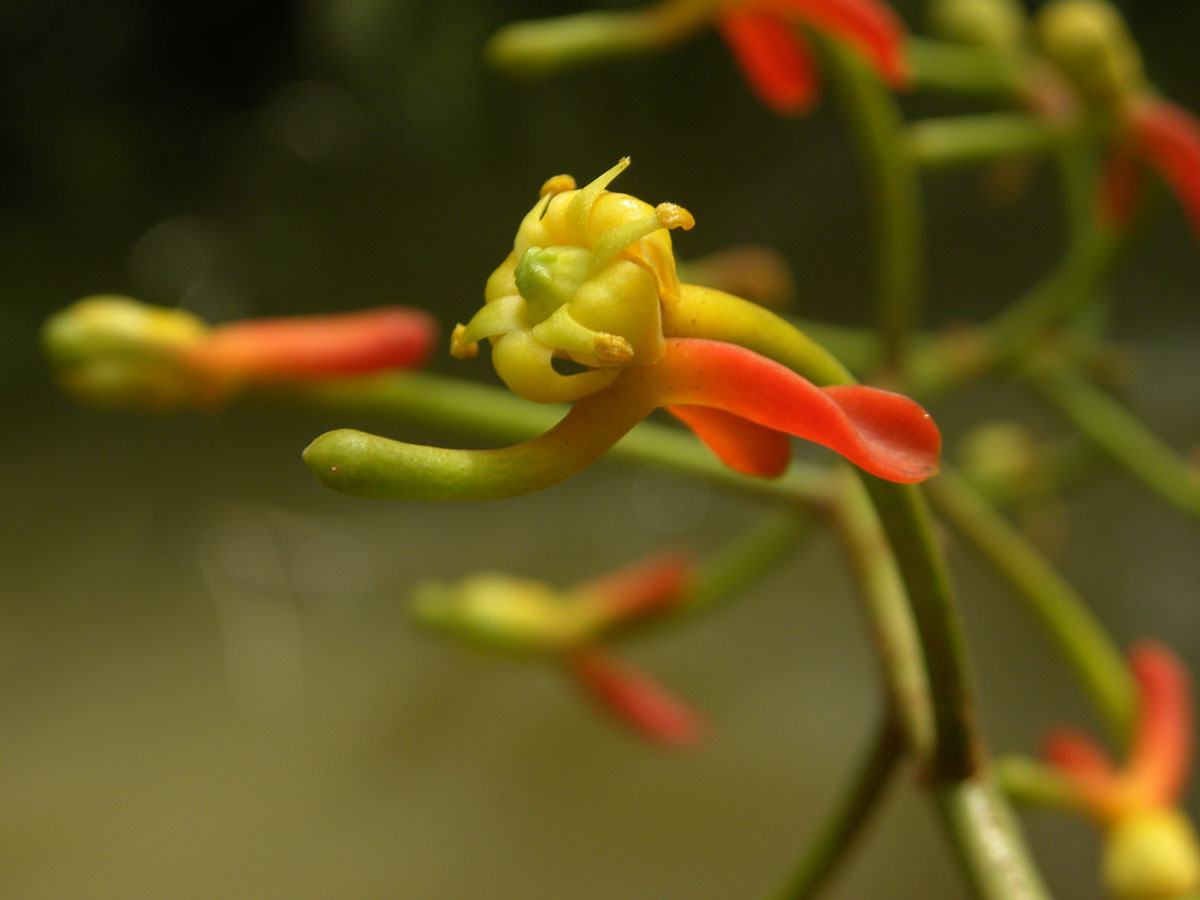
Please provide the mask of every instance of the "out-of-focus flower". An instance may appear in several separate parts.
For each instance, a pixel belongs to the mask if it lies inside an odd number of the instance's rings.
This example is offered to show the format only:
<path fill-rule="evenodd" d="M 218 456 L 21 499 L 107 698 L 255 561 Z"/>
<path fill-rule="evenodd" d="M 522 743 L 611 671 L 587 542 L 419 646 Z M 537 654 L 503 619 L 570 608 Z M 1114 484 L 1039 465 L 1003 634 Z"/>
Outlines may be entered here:
<path fill-rule="evenodd" d="M 1102 210 L 1114 223 L 1123 224 L 1135 208 L 1143 170 L 1147 168 L 1158 174 L 1174 193 L 1188 214 L 1195 236 L 1200 240 L 1200 124 L 1192 113 L 1155 95 L 1144 74 L 1141 54 L 1117 8 L 1104 0 L 1052 0 L 1037 15 L 1039 39 L 1048 56 L 1073 83 L 1086 104 L 1111 119 L 1114 136 L 1110 146 L 1102 194 Z"/>
<path fill-rule="evenodd" d="M 646 618 L 676 610 L 693 575 L 690 558 L 676 551 L 653 555 L 624 569 L 562 591 L 536 581 L 498 573 L 481 573 L 454 585 L 428 583 L 415 590 L 413 610 L 421 623 L 471 641 L 507 650 L 544 656 L 560 664 L 587 696 L 608 713 L 646 739 L 669 746 L 686 746 L 698 740 L 704 729 L 698 716 L 653 680 L 621 660 L 603 644 L 603 639 Z"/>
<path fill-rule="evenodd" d="M 536 402 L 576 401 L 567 416 L 543 436 L 506 449 L 478 451 L 420 447 L 348 430 L 323 434 L 304 453 L 310 468 L 330 487 L 356 495 L 417 499 L 481 499 L 515 495 L 552 485 L 589 465 L 652 411 L 663 406 L 683 421 L 727 464 L 746 475 L 778 476 L 790 460 L 789 435 L 823 444 L 874 475 L 897 482 L 919 482 L 936 472 L 941 436 L 927 413 L 910 398 L 860 384 L 819 387 L 784 364 L 750 349 L 755 346 L 792 364 L 823 366 L 833 380 L 846 377 L 836 362 L 788 322 L 749 302 L 717 291 L 678 283 L 667 227 L 691 223 L 691 215 L 673 203 L 653 207 L 627 195 L 608 192 L 605 187 L 629 161 L 625 161 L 580 190 L 567 175 L 551 179 L 519 229 L 513 250 L 488 280 L 485 305 L 467 324 L 456 327 L 450 349 L 462 359 L 475 355 L 480 339 L 492 339 L 495 370 L 515 393 Z M 566 375 L 554 369 L 555 359 L 567 359 L 583 369 Z"/>
<path fill-rule="evenodd" d="M 393 369 L 420 366 L 429 357 L 436 331 L 432 318 L 421 310 L 389 308 L 334 315 L 248 320 L 210 327 L 196 316 L 181 310 L 147 305 L 122 296 L 94 296 L 79 301 L 50 318 L 43 331 L 43 343 L 58 380 L 73 394 L 92 403 L 163 410 L 185 407 L 213 407 L 248 385 L 293 382 L 362 375 Z"/>
<path fill-rule="evenodd" d="M 1102 876 L 1108 891 L 1121 900 L 1184 900 L 1200 889 L 1200 849 L 1193 826 L 1177 807 L 1192 761 L 1192 727 L 1191 700 L 1187 674 L 1181 662 L 1163 645 L 1143 642 L 1132 650 L 1129 661 L 1138 687 L 1139 704 L 1137 722 L 1129 757 L 1124 767 L 1115 768 L 1104 751 L 1083 734 L 1062 728 L 1048 735 L 1043 754 L 1058 771 L 1066 784 L 1061 799 L 1103 826 L 1106 834 Z"/>
<path fill-rule="evenodd" d="M 797 26 L 802 25 L 821 31 L 859 50 L 886 83 L 899 89 L 907 84 L 909 75 L 903 52 L 905 33 L 903 24 L 890 7 L 874 0 L 742 0 L 724 3 L 715 20 L 715 25 L 731 49 L 748 82 L 765 104 L 777 112 L 788 114 L 803 112 L 812 106 L 819 88 L 817 71 L 807 46 L 796 34 Z"/>
<path fill-rule="evenodd" d="M 894 11 L 881 0 L 664 0 L 637 10 L 588 13 L 537 21 L 515 23 L 498 31 L 489 44 L 489 57 L 499 66 L 519 71 L 539 71 L 584 62 L 596 58 L 643 52 L 672 44 L 711 24 L 724 37 L 749 84 L 766 106 L 782 114 L 799 114 L 812 106 L 820 84 L 811 52 L 798 29 L 810 28 L 857 49 L 887 83 L 897 88 L 907 85 L 909 74 L 904 55 L 905 27 Z"/>

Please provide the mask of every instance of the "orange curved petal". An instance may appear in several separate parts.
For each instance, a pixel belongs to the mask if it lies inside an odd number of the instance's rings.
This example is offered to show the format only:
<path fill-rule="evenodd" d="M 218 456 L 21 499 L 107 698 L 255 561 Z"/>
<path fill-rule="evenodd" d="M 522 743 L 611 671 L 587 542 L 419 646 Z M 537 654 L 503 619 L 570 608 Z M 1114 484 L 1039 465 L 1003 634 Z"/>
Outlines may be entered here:
<path fill-rule="evenodd" d="M 422 311 L 397 307 L 342 314 L 249 320 L 216 327 L 190 353 L 190 362 L 207 374 L 233 378 L 312 378 L 362 374 L 386 369 L 418 367 L 428 359 L 437 333 L 433 318 Z"/>
<path fill-rule="evenodd" d="M 613 622 L 624 622 L 650 614 L 671 606 L 690 581 L 694 567 L 691 557 L 683 551 L 670 550 L 657 553 L 630 565 L 577 586 L 572 592 L 593 597 L 602 605 L 606 617 Z"/>
<path fill-rule="evenodd" d="M 600 647 L 586 647 L 573 652 L 568 658 L 569 667 L 588 695 L 610 714 L 642 736 L 668 747 L 684 748 L 693 745 L 703 737 L 705 729 L 701 718 L 657 683 Z"/>
<path fill-rule="evenodd" d="M 820 388 L 785 366 L 736 344 L 693 338 L 669 338 L 661 361 L 641 371 L 652 383 L 657 406 L 700 405 L 721 409 L 757 424 L 826 446 L 866 471 L 893 482 L 913 483 L 925 480 L 937 471 L 941 435 L 927 412 L 911 399 L 888 391 L 861 385 Z"/>
<path fill-rule="evenodd" d="M 1112 805 L 1119 801 L 1116 795 L 1118 774 L 1105 752 L 1087 736 L 1072 729 L 1060 728 L 1054 730 L 1047 735 L 1042 744 L 1042 756 L 1059 770 L 1075 789 L 1080 806 L 1100 819 L 1109 820 L 1115 813 Z"/>
<path fill-rule="evenodd" d="M 755 12 L 736 11 L 717 16 L 714 25 L 730 48 L 746 80 L 763 103 L 778 114 L 793 115 L 806 111 L 813 105 L 818 89 L 818 78 L 810 53 L 792 27 L 774 16 Z"/>
<path fill-rule="evenodd" d="M 772 0 L 767 5 L 774 11 L 802 21 L 855 47 L 863 53 L 885 82 L 896 88 L 906 87 L 910 83 L 911 74 L 904 53 L 904 45 L 907 32 L 903 22 L 890 6 L 877 0 Z"/>
<path fill-rule="evenodd" d="M 1128 122 L 1138 153 L 1168 184 L 1179 200 L 1188 216 L 1197 239 L 1200 239 L 1200 122 L 1189 112 L 1175 105 L 1157 98 L 1143 97 L 1131 104 L 1128 111 Z"/>
<path fill-rule="evenodd" d="M 1192 762 L 1192 700 L 1188 674 L 1182 662 L 1164 645 L 1143 641 L 1130 652 L 1130 664 L 1138 686 L 1140 703 L 1134 742 L 1127 771 L 1129 779 L 1150 799 L 1161 804 L 1172 804 L 1181 793 Z"/>
<path fill-rule="evenodd" d="M 684 423 L 729 467 L 744 474 L 761 477 L 777 477 L 785 472 L 791 460 L 791 447 L 787 435 L 722 410 L 703 406 L 678 405 L 667 407 L 667 411 Z"/>

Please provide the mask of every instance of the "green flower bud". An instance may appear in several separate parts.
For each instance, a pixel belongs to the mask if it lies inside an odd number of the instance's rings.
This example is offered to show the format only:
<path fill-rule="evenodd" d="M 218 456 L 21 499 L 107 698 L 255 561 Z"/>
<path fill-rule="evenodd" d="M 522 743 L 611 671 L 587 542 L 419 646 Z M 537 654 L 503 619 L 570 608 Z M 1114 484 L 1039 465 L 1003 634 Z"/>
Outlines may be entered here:
<path fill-rule="evenodd" d="M 931 29 L 937 34 L 948 39 L 966 44 L 994 49 L 1011 49 L 1020 45 L 1024 37 L 1028 22 L 1023 7 L 1015 0 L 935 0 L 931 7 L 929 15 Z"/>
<path fill-rule="evenodd" d="M 1145 88 L 1141 56 L 1119 12 L 1110 4 L 1101 0 L 1054 0 L 1041 9 L 1036 20 L 1040 42 L 1050 57 L 1076 85 L 1088 100 L 1103 105 L 1112 105 Z"/>
<path fill-rule="evenodd" d="M 593 625 L 596 618 L 594 608 L 578 603 L 572 603 L 561 593 L 538 581 L 520 578 L 498 572 L 488 572 L 472 576 L 455 585 L 429 583 L 419 586 L 414 592 L 412 609 L 417 620 L 428 627 L 453 633 L 477 642 L 510 650 L 534 652 L 550 652 L 563 649 L 579 641 Z"/>

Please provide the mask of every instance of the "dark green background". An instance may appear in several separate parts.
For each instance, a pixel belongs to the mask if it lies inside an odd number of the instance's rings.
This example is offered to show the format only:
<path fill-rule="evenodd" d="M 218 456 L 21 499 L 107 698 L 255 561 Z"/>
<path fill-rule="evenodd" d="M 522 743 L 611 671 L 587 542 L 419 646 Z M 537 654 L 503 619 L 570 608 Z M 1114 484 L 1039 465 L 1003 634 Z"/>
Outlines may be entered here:
<path fill-rule="evenodd" d="M 405 618 L 405 593 L 417 579 L 501 568 L 567 585 L 669 542 L 711 551 L 755 520 L 753 504 L 652 472 L 603 465 L 545 494 L 502 503 L 449 507 L 359 502 L 321 490 L 298 460 L 313 435 L 343 424 L 389 431 L 389 422 L 238 407 L 218 417 L 117 415 L 81 409 L 55 392 L 37 354 L 37 328 L 46 315 L 85 293 L 118 292 L 224 319 L 404 303 L 430 308 L 446 328 L 470 313 L 543 179 L 564 170 L 586 179 L 631 154 L 620 189 L 689 207 L 699 224 L 676 244 L 684 257 L 747 241 L 774 245 L 794 263 L 803 315 L 856 324 L 868 319 L 870 245 L 855 160 L 831 103 L 800 122 L 774 118 L 755 104 L 713 33 L 659 56 L 522 84 L 487 71 L 481 44 L 501 23 L 587 4 L 313 0 L 309 3 L 7 2 L 0 11 L 0 231 L 5 523 L 0 558 L 0 894 L 30 900 L 160 898 L 579 898 L 737 898 L 761 896 L 786 871 L 878 712 L 873 666 L 838 550 L 826 534 L 719 614 L 630 645 L 629 653 L 706 712 L 714 732 L 702 750 L 678 757 L 645 749 L 593 716 L 552 671 L 463 650 L 415 632 Z M 1123 641 L 1152 633 L 1200 662 L 1198 527 L 1152 502 L 1123 476 L 1107 473 L 1060 510 L 1068 527 L 1057 561 Z M 1140 415 L 1182 451 L 1199 442 L 1200 256 L 1182 213 L 1168 200 L 1117 279 L 1115 328 L 1138 374 L 1127 396 Z M 973 320 L 996 309 L 1043 273 L 1062 249 L 1052 178 L 1036 169 L 1028 191 L 1007 206 L 990 201 L 979 171 L 927 178 L 930 225 L 929 323 Z M 1061 665 L 1002 588 L 951 543 L 978 662 L 987 726 L 997 748 L 1029 751 L 1051 721 L 1094 723 Z M 923 798 L 905 781 L 830 897 L 965 897 Z M 1154 78 L 1176 100 L 1200 109 L 1193 51 L 1200 15 L 1192 5 L 1160 2 L 1127 9 Z M 1037 814 L 1030 824 L 1059 897 L 1095 897 L 1093 835 L 1078 822 Z M 949 439 L 994 415 L 1023 418 L 1054 434 L 1055 419 L 1016 390 L 990 386 L 933 408 Z M 485 359 L 459 364 L 440 353 L 436 368 L 490 379 Z M 906 100 L 913 115 L 953 112 L 963 105 Z"/>

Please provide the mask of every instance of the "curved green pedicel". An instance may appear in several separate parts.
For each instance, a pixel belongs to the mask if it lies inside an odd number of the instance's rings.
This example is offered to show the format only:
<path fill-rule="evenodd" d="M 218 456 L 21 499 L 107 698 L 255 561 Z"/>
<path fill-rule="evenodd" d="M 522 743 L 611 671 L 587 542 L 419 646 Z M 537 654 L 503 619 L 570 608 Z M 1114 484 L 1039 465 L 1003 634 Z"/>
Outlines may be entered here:
<path fill-rule="evenodd" d="M 486 450 L 449 449 L 407 443 L 348 429 L 331 431 L 315 439 L 302 454 L 307 465 L 326 486 L 351 495 L 381 499 L 456 501 L 488 500 L 522 495 L 549 487 L 583 470 L 607 451 L 654 408 L 654 399 L 640 389 L 639 379 L 628 379 L 612 388 L 579 400 L 559 423 L 540 436 L 513 446 Z"/>
<path fill-rule="evenodd" d="M 827 350 L 788 321 L 758 305 L 718 290 L 684 283 L 677 301 L 663 303 L 663 331 L 669 337 L 695 337 L 738 344 L 784 365 L 818 385 L 852 384 L 855 380 L 848 370 Z"/>

